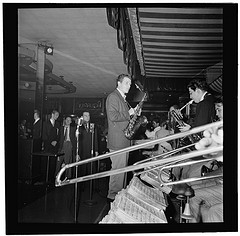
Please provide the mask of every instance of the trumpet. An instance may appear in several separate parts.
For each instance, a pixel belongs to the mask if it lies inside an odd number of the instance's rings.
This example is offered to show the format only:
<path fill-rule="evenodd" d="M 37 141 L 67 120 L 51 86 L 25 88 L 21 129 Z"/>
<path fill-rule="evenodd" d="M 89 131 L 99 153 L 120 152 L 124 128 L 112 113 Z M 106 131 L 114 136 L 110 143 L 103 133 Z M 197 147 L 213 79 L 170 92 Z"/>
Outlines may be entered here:
<path fill-rule="evenodd" d="M 224 150 L 222 146 L 213 147 L 202 150 L 193 151 L 185 154 L 178 155 L 171 157 L 161 159 L 147 162 L 136 165 L 129 166 L 119 169 L 102 172 L 80 177 L 73 179 L 69 179 L 61 180 L 61 176 L 66 169 L 85 164 L 91 162 L 104 159 L 121 153 L 125 153 L 136 150 L 140 149 L 160 143 L 176 139 L 206 130 L 210 128 L 217 127 L 223 127 L 223 121 L 219 121 L 212 123 L 194 128 L 185 132 L 175 134 L 167 136 L 163 138 L 153 140 L 139 144 L 135 145 L 119 150 L 94 157 L 77 162 L 65 165 L 58 173 L 55 180 L 55 186 L 62 186 L 79 182 L 87 181 L 93 179 L 102 178 L 108 176 L 114 175 L 127 172 L 149 167 L 153 167 L 157 165 L 162 166 L 167 164 L 176 163 L 176 162 L 186 160 L 193 157 L 205 155 L 221 151 Z"/>
<path fill-rule="evenodd" d="M 180 126 L 184 126 L 184 121 L 183 123 L 181 113 L 179 114 L 176 110 L 172 110 L 170 113 L 175 120 Z M 189 102 L 184 105 L 184 106 L 179 109 L 179 112 L 189 105 L 193 103 L 193 100 L 190 100 Z"/>

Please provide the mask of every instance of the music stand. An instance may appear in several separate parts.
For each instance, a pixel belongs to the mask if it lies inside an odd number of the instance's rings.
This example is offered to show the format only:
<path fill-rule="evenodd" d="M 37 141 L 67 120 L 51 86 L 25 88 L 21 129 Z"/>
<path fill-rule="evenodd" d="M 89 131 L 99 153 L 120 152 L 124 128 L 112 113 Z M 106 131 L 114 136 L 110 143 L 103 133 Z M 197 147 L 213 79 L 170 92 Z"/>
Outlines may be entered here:
<path fill-rule="evenodd" d="M 62 156 L 65 154 L 63 153 L 54 153 L 43 151 L 39 151 L 41 152 L 35 152 L 31 154 L 34 156 L 43 156 L 47 157 L 47 163 L 46 176 L 46 181 L 45 179 L 46 184 L 50 183 L 48 182 L 49 168 L 49 163 L 50 157 L 56 157 L 56 158 L 60 156 Z"/>
<path fill-rule="evenodd" d="M 46 181 L 45 196 L 45 210 L 46 212 L 47 196 L 47 192 L 49 184 L 48 178 L 49 172 L 49 163 L 50 157 L 52 157 L 59 158 L 57 157 L 62 156 L 65 154 L 63 153 L 54 153 L 43 151 L 39 151 L 41 152 L 36 152 L 32 153 L 33 157 L 34 155 L 37 156 L 43 156 L 47 157 L 47 165 L 46 174 L 46 178 L 45 183 Z"/>

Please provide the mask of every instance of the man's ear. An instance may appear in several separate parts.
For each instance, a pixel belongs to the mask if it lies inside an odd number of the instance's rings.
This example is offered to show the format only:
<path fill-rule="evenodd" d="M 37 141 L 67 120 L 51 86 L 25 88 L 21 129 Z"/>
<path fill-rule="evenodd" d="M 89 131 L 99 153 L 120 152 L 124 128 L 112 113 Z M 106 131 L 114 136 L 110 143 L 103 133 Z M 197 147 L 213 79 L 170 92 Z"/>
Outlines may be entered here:
<path fill-rule="evenodd" d="M 196 88 L 195 92 L 196 90 L 198 94 L 203 92 L 202 91 L 202 90 L 198 88 Z"/>

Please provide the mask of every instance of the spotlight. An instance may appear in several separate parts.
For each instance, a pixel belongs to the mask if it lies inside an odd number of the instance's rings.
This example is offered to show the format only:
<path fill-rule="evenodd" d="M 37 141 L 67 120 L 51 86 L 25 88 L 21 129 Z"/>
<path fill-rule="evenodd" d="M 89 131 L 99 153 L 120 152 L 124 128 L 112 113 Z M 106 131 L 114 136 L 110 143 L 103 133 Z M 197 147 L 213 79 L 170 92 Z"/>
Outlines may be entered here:
<path fill-rule="evenodd" d="M 53 47 L 51 46 L 45 46 L 45 54 L 48 55 L 53 55 Z"/>

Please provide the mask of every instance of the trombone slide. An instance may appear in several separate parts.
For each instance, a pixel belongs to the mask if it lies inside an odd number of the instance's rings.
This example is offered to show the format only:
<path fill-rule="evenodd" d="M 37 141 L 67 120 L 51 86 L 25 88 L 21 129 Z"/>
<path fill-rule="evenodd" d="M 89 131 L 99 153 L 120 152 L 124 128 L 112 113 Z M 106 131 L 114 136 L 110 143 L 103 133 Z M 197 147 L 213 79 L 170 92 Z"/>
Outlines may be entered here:
<path fill-rule="evenodd" d="M 124 153 L 136 150 L 160 143 L 176 139 L 200 132 L 213 127 L 220 127 L 223 125 L 223 121 L 220 121 L 191 129 L 185 132 L 175 134 L 167 136 L 163 138 L 156 139 L 148 142 L 136 145 L 131 146 L 123 149 L 101 155 L 77 162 L 65 165 L 59 172 L 56 177 L 55 186 L 61 186 L 74 183 L 79 182 L 87 181 L 91 179 L 100 178 L 108 176 L 122 173 L 140 169 L 156 165 L 162 165 L 169 164 L 173 162 L 184 160 L 194 157 L 208 154 L 216 152 L 222 151 L 223 147 L 221 146 L 206 149 L 197 151 L 193 151 L 189 153 L 181 155 L 171 157 L 158 160 L 151 161 L 146 163 L 142 163 L 138 165 L 132 166 L 128 166 L 120 169 L 107 171 L 93 174 L 92 175 L 84 176 L 74 179 L 68 179 L 65 181 L 61 181 L 61 176 L 67 168 L 70 168 L 88 163 L 99 160 L 122 153 Z"/>
<path fill-rule="evenodd" d="M 106 177 L 112 175 L 114 175 L 131 171 L 157 165 L 165 165 L 174 162 L 186 160 L 193 157 L 208 154 L 214 152 L 218 152 L 223 150 L 223 146 L 217 146 L 219 147 L 214 147 L 203 150 L 198 151 L 194 151 L 184 154 L 164 159 L 162 159 L 136 165 L 129 166 L 114 170 L 111 170 L 80 177 L 74 179 L 61 181 L 60 178 L 61 174 L 70 166 L 74 164 L 68 164 L 61 169 L 56 178 L 55 186 L 61 186 L 74 183 L 79 182 L 87 181 L 93 179 Z"/>

